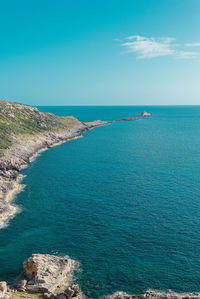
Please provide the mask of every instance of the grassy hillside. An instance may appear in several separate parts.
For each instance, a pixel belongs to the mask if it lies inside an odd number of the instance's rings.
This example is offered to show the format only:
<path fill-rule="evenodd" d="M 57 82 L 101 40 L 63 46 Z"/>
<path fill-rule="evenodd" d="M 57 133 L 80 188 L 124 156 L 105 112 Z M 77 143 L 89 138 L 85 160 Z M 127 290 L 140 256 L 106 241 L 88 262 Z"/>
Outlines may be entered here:
<path fill-rule="evenodd" d="M 17 103 L 13 103 L 0 100 L 0 154 L 2 154 L 3 150 L 11 146 L 14 139 L 20 135 L 29 134 L 40 133 L 46 131 L 53 131 L 66 128 L 80 123 L 78 120 L 73 117 L 61 117 L 54 115 L 50 113 L 43 112 L 39 112 L 37 108 L 30 106 Z"/>

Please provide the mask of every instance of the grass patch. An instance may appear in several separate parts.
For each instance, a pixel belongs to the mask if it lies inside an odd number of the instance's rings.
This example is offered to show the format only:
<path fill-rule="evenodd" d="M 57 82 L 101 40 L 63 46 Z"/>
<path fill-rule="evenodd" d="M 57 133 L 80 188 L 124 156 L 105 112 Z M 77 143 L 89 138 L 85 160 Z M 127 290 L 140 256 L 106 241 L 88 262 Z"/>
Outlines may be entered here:
<path fill-rule="evenodd" d="M 25 292 L 20 292 L 18 291 L 14 293 L 12 297 L 12 299 L 26 299 L 24 298 L 29 299 L 44 299 L 44 296 L 41 294 L 32 294 Z"/>
<path fill-rule="evenodd" d="M 23 135 L 27 135 L 36 134 L 44 132 L 50 132 L 57 131 L 61 129 L 66 129 L 80 123 L 76 118 L 72 117 L 60 117 L 50 113 L 43 112 L 39 112 L 37 108 L 30 106 L 17 103 L 13 103 L 0 100 L 0 156 L 3 151 L 11 146 L 16 137 Z"/>

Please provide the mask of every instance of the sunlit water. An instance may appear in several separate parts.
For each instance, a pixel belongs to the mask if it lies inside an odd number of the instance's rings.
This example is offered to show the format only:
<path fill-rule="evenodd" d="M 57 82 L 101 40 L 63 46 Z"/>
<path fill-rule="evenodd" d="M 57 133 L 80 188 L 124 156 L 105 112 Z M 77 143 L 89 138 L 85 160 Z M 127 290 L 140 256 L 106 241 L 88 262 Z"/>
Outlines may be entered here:
<path fill-rule="evenodd" d="M 20 206 L 21 212 L 11 219 L 8 226 L 0 231 L 0 279 L 12 282 L 21 271 L 22 262 L 33 253 L 67 254 L 80 262 L 81 271 L 76 274 L 84 293 L 91 297 L 98 297 L 120 290 L 130 293 L 140 293 L 149 288 L 180 291 L 200 291 L 200 120 L 200 107 L 146 107 L 145 109 L 153 114 L 151 118 L 128 122 L 117 122 L 111 125 L 97 128 L 86 133 L 83 138 L 60 145 L 42 153 L 22 172 L 25 176 L 22 183 L 26 185 L 25 190 L 17 195 L 16 204 Z M 143 111 L 145 107 L 40 107 L 40 111 L 47 111 L 61 115 L 73 115 L 84 121 L 97 119 L 108 120 L 138 115 Z"/>

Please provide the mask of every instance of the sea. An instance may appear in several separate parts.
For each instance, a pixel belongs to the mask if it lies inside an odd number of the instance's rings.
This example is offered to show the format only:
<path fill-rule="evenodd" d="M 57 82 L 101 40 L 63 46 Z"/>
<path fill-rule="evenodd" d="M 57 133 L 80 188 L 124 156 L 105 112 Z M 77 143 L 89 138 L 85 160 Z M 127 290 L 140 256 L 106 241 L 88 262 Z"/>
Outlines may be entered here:
<path fill-rule="evenodd" d="M 41 106 L 37 109 L 63 116 L 72 115 L 83 121 L 121 119 L 125 117 L 139 116 L 144 111 L 150 112 L 152 116 L 134 121 L 116 122 L 112 124 L 96 128 L 85 133 L 83 137 L 60 145 L 43 152 L 22 172 L 24 176 L 22 181 L 23 189 L 14 199 L 19 211 L 0 232 L 0 279 L 13 283 L 22 270 L 22 263 L 33 253 L 67 255 L 78 262 L 78 266 L 73 278 L 80 283 L 83 293 L 90 298 L 99 298 L 119 290 L 132 294 L 142 293 L 149 289 L 182 292 L 200 292 L 200 106 L 74 106 Z"/>

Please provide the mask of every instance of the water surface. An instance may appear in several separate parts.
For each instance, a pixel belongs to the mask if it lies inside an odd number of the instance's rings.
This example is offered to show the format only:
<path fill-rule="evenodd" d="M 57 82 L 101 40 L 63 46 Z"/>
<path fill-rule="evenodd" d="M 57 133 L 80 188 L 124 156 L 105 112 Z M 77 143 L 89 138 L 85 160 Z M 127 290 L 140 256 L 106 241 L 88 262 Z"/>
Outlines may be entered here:
<path fill-rule="evenodd" d="M 24 176 L 23 183 L 27 188 L 17 196 L 16 203 L 21 206 L 22 211 L 11 220 L 8 227 L 0 231 L 0 280 L 13 281 L 21 270 L 22 262 L 33 253 L 65 253 L 80 262 L 81 271 L 76 276 L 84 292 L 89 296 L 94 298 L 120 290 L 132 293 L 139 293 L 151 288 L 186 292 L 190 291 L 199 292 L 200 270 L 200 132 L 200 107 L 181 107 L 146 107 L 145 109 L 153 114 L 151 118 L 128 122 L 119 122 L 89 131 L 82 138 L 61 145 L 44 152 L 23 171 Z M 60 115 L 74 115 L 84 122 L 96 119 L 109 120 L 139 115 L 145 107 L 40 107 L 40 111 L 47 111 Z"/>

